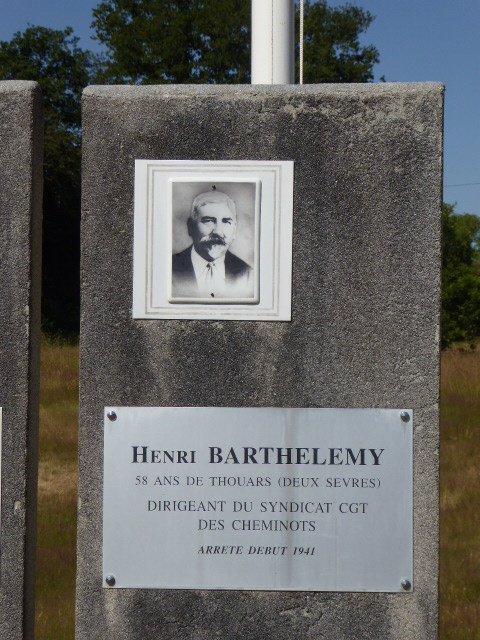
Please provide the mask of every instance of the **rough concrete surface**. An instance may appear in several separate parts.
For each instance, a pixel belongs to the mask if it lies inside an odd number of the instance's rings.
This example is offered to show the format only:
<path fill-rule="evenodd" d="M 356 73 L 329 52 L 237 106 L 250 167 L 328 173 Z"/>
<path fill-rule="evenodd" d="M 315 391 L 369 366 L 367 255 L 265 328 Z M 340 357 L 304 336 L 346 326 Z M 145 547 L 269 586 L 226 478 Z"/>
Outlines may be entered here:
<path fill-rule="evenodd" d="M 24 81 L 2 81 L 0 87 L 0 404 L 3 409 L 1 473 L 0 640 L 33 639 L 36 523 L 37 455 L 39 383 L 41 236 L 43 144 L 43 122 L 41 93 L 37 83 Z"/>
<path fill-rule="evenodd" d="M 82 255 L 80 490 L 78 536 L 77 635 L 78 640 L 213 639 L 431 640 L 437 636 L 440 228 L 443 86 L 436 84 L 383 84 L 379 85 L 89 87 L 84 94 L 84 129 Z M 111 590 L 102 589 L 102 514 L 103 410 L 106 405 L 346 407 L 411 407 L 414 411 L 414 592 L 401 594 Z M 132 320 L 133 178 L 135 158 L 223 160 L 295 160 L 292 322 Z"/>

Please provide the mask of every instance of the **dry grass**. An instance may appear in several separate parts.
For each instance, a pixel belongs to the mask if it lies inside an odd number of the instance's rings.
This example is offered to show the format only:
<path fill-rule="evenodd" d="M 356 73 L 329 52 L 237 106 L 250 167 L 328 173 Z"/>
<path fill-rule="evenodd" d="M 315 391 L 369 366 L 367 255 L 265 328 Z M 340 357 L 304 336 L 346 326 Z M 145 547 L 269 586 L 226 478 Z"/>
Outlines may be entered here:
<path fill-rule="evenodd" d="M 480 640 L 480 438 L 480 350 L 472 351 L 450 350 L 444 353 L 442 359 L 441 453 L 441 640 Z"/>
<path fill-rule="evenodd" d="M 36 634 L 37 640 L 70 640 L 74 637 L 75 557 L 77 471 L 78 375 L 78 347 L 46 343 L 42 347 L 41 364 L 40 447 L 38 511 Z"/>
<path fill-rule="evenodd" d="M 444 353 L 442 358 L 441 473 L 441 640 L 480 640 L 480 356 L 480 350 L 473 352 L 451 350 Z M 74 612 L 77 438 L 78 348 L 66 345 L 44 344 L 42 352 L 38 550 L 37 601 L 37 640 L 71 640 L 74 636 Z"/>

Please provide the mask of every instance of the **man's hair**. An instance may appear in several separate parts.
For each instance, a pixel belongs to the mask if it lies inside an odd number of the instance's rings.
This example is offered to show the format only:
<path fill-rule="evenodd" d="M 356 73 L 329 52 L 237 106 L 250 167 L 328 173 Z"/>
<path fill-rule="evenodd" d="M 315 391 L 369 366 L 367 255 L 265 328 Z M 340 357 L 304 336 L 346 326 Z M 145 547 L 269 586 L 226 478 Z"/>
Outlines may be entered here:
<path fill-rule="evenodd" d="M 194 198 L 190 214 L 190 218 L 195 219 L 198 213 L 198 209 L 208 203 L 225 203 L 228 207 L 232 214 L 236 216 L 236 207 L 234 201 L 226 194 L 215 189 L 208 192 L 201 193 Z"/>

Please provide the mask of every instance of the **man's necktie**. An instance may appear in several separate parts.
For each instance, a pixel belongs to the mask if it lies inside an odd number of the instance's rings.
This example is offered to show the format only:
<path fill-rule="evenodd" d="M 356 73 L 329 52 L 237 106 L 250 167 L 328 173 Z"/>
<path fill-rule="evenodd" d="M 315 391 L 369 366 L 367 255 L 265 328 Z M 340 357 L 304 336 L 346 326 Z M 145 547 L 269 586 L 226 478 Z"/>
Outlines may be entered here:
<path fill-rule="evenodd" d="M 214 265 L 211 263 L 207 263 L 207 267 L 206 288 L 208 292 L 209 292 L 211 297 L 215 297 L 215 287 L 214 278 L 215 280 L 214 271 Z"/>

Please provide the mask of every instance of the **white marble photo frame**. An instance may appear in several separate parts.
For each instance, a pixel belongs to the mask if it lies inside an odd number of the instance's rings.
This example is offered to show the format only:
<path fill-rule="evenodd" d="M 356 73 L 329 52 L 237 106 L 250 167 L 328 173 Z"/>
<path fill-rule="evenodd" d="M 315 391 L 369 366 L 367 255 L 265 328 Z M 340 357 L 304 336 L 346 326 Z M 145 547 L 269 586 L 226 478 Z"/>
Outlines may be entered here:
<path fill-rule="evenodd" d="M 187 161 L 135 160 L 133 319 L 182 319 L 291 320 L 292 217 L 293 209 L 293 161 Z"/>

